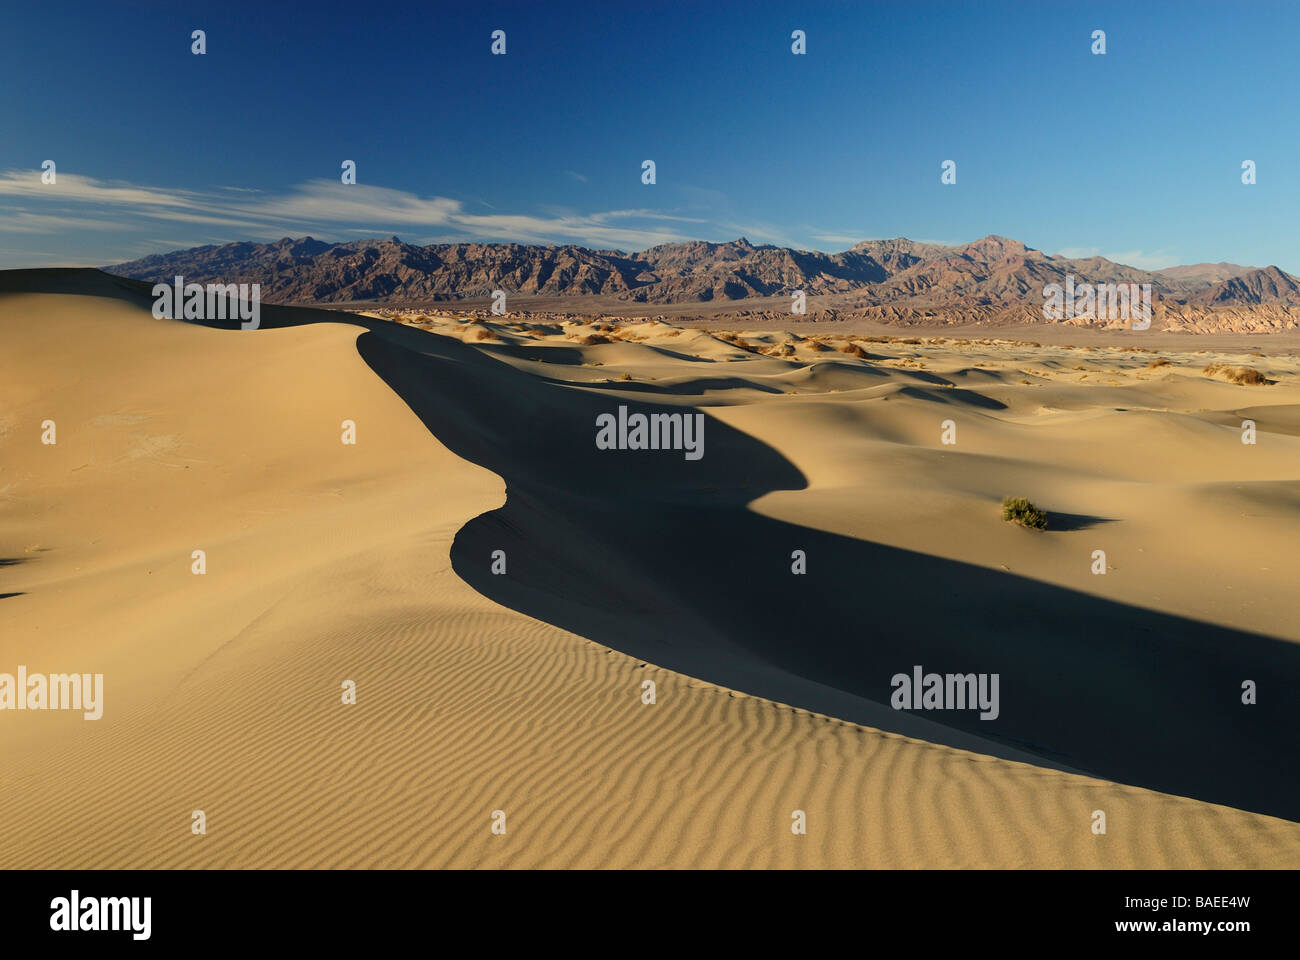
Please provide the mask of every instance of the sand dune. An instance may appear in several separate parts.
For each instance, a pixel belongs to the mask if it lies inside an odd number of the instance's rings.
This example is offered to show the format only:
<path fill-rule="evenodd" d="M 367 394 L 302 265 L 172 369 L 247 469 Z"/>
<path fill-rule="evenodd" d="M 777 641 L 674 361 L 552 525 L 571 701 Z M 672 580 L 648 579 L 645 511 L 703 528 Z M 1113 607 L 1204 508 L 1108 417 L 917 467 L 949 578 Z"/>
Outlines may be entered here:
<path fill-rule="evenodd" d="M 1300 384 L 1295 359 L 1164 351 L 1169 367 L 1131 350 L 1037 348 L 1001 342 L 873 342 L 742 331 L 728 340 L 668 325 L 406 322 L 266 306 L 262 330 L 241 332 L 153 318 L 141 289 L 87 270 L 0 274 L 0 560 L 0 669 L 102 671 L 107 695 L 103 720 L 36 712 L 0 714 L 0 866 L 973 867 L 1300 866 L 1297 800 L 1293 535 L 1300 524 Z M 890 710 L 889 675 L 912 666 L 1002 672 L 1001 721 Z M 705 458 L 604 453 L 593 447 L 595 414 L 620 405 L 705 413 Z M 996 509 L 1004 494 L 1025 494 L 1050 510 L 1059 525 L 1039 534 L 1001 522 Z M 1276 384 L 1242 387 L 1201 373 L 1210 361 L 1260 367 Z M 1239 706 L 1239 677 L 1260 682 L 1260 703 Z M 1240 419 L 1257 420 L 1259 443 L 1240 444 Z M 808 551 L 808 576 L 788 572 L 794 548 Z M 1113 567 L 1104 578 L 1088 571 L 1098 546 Z M 940 421 L 957 421 L 958 444 L 940 444 Z M 506 577 L 489 572 L 493 549 L 510 558 Z M 58 444 L 39 443 L 44 419 L 57 421 Z M 807 812 L 808 836 L 791 835 L 794 809 Z M 194 809 L 207 813 L 207 836 L 190 834 Z M 191 574 L 192 550 L 207 551 L 207 574 Z M 340 704 L 345 679 L 357 682 L 357 705 Z M 356 422 L 357 445 L 340 443 L 342 421 Z M 506 811 L 507 834 L 491 833 L 492 811 Z M 655 705 L 640 702 L 645 678 L 658 684 Z M 1091 832 L 1096 809 L 1107 814 L 1106 836 Z"/>

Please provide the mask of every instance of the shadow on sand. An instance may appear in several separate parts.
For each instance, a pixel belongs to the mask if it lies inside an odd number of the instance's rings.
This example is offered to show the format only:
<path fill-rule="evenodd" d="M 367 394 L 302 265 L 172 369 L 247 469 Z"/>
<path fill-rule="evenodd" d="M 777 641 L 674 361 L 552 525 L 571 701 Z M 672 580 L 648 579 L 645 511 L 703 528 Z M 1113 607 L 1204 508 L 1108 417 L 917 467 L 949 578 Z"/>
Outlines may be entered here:
<path fill-rule="evenodd" d="M 677 452 L 601 452 L 594 445 L 596 415 L 626 404 L 630 409 L 696 412 L 679 401 L 650 405 L 532 376 L 459 342 L 394 324 L 324 310 L 263 307 L 264 328 L 322 321 L 363 325 L 357 344 L 361 356 L 447 448 L 505 478 L 507 504 L 468 522 L 454 538 L 454 570 L 478 591 L 504 605 L 666 668 L 800 708 L 938 742 L 1300 821 L 1300 697 L 1300 645 L 1139 608 L 1002 572 L 793 525 L 757 515 L 746 505 L 768 491 L 804 488 L 806 479 L 777 450 L 706 415 L 704 458 L 692 463 Z M 891 677 L 918 664 L 927 671 L 1000 674 L 1000 716 L 982 721 L 974 711 L 899 712 L 889 707 Z M 508 554 L 508 574 L 492 576 L 489 557 L 499 548 Z M 807 575 L 791 575 L 791 551 L 806 551 Z M 1242 682 L 1259 684 L 1259 704 L 1241 704 Z M 1071 530 L 1103 520 L 1077 517 Z M 990 407 L 965 390 L 960 400 Z"/>
<path fill-rule="evenodd" d="M 1011 574 L 793 525 L 755 514 L 746 505 L 771 490 L 804 488 L 806 479 L 779 452 L 707 415 L 705 457 L 693 463 L 677 452 L 602 452 L 595 447 L 596 416 L 625 403 L 631 412 L 666 409 L 532 377 L 448 339 L 374 325 L 357 343 L 361 355 L 449 449 L 505 478 L 507 503 L 467 523 L 455 538 L 451 556 L 455 571 L 478 591 L 514 609 L 663 667 L 808 710 L 952 745 L 1300 821 L 1298 781 L 1300 645 L 1110 601 Z M 982 721 L 974 711 L 929 711 L 920 716 L 890 709 L 891 677 L 918 664 L 927 671 L 1000 674 L 1000 716 Z M 1072 515 L 1060 517 L 1062 529 L 1084 529 L 1107 519 Z M 490 557 L 498 549 L 506 551 L 508 574 L 491 575 Z M 1260 685 L 1259 704 L 1241 704 L 1244 680 Z M 791 574 L 791 551 L 807 553 L 807 575 Z"/>

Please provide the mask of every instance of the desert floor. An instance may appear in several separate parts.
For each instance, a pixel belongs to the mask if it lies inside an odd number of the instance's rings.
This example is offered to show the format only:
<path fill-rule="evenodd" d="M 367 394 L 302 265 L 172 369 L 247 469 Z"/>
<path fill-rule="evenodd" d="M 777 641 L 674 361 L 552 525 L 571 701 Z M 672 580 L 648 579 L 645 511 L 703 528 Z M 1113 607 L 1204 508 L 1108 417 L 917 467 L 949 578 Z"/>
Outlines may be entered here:
<path fill-rule="evenodd" d="M 611 324 L 393 319 L 266 305 L 258 331 L 154 319 L 147 289 L 91 270 L 0 273 L 0 671 L 104 673 L 104 718 L 40 711 L 0 711 L 0 867 L 1300 867 L 1300 634 L 1295 587 L 1300 567 L 1300 359 L 1260 338 L 1047 343 L 906 333 L 891 339 L 830 333 L 713 332 L 654 322 Z M 891 710 L 890 676 L 912 669 L 1001 674 L 1001 716 Z M 619 408 L 705 414 L 705 455 L 595 449 L 596 417 Z M 1002 521 L 1002 496 L 1026 495 L 1052 516 L 1046 532 Z M 1213 363 L 1256 368 L 1272 383 L 1250 387 L 1202 371 Z M 1258 684 L 1258 704 L 1240 703 L 1244 680 Z M 792 834 L 792 811 L 806 812 L 807 835 Z M 807 574 L 791 573 L 792 551 L 805 551 Z M 41 443 L 44 420 L 56 421 L 57 444 Z M 206 551 L 206 574 L 191 573 L 193 550 Z M 1254 420 L 1257 443 L 1242 444 L 1242 421 Z M 191 833 L 193 811 L 205 812 L 207 834 Z"/>

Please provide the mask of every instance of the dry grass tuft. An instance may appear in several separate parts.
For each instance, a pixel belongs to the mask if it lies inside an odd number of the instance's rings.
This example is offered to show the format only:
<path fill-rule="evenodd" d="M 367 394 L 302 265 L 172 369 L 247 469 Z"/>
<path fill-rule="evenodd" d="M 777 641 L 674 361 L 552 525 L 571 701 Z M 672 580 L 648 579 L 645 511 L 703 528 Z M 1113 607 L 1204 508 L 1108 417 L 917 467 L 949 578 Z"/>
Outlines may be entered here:
<path fill-rule="evenodd" d="M 1240 385 L 1268 385 L 1272 383 L 1263 373 L 1253 368 L 1227 365 L 1223 364 L 1210 364 L 1204 368 L 1203 373 L 1208 376 L 1218 377 Z"/>
<path fill-rule="evenodd" d="M 726 343 L 738 349 L 753 353 L 761 352 L 759 347 L 747 341 L 735 333 L 721 332 L 714 335 L 716 339 Z"/>

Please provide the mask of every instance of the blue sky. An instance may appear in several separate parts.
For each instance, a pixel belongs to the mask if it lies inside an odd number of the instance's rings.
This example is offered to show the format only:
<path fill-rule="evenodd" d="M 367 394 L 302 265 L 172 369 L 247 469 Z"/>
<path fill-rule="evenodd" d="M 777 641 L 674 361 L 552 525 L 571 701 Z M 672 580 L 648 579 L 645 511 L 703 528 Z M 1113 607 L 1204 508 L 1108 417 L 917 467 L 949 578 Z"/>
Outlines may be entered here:
<path fill-rule="evenodd" d="M 1051 253 L 1098 254 L 1145 268 L 1209 260 L 1300 270 L 1300 123 L 1299 5 L 1211 3 L 703 3 L 336 3 L 104 3 L 49 6 L 6 0 L 0 37 L 0 267 L 110 263 L 179 247 L 305 235 L 334 240 L 395 234 L 412 243 L 459 239 L 566 242 L 631 251 L 675 239 L 748 239 L 833 252 L 862 239 L 899 236 L 951 244 L 1000 233 Z M 489 53 L 494 29 L 506 30 L 507 55 Z M 192 30 L 206 30 L 207 54 L 190 53 Z M 357 185 L 340 183 L 342 161 L 357 162 Z M 807 55 L 790 53 L 794 29 L 807 32 Z M 1090 53 L 1094 29 L 1106 30 L 1107 54 Z M 1257 184 L 1241 184 L 1242 160 L 1257 163 Z M 944 160 L 956 161 L 957 184 L 939 182 Z M 40 183 L 44 160 L 57 163 L 57 183 Z M 640 182 L 645 159 L 656 161 L 656 184 Z"/>

